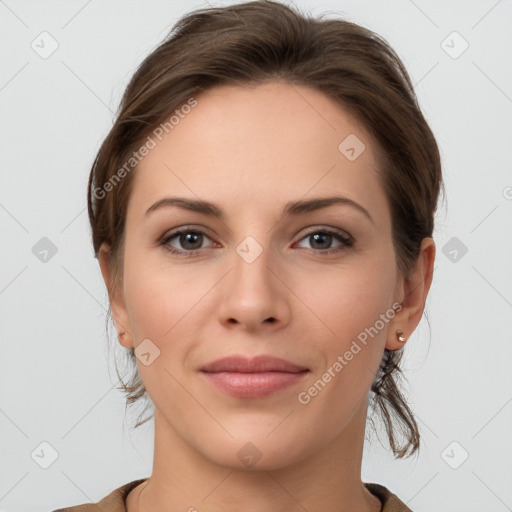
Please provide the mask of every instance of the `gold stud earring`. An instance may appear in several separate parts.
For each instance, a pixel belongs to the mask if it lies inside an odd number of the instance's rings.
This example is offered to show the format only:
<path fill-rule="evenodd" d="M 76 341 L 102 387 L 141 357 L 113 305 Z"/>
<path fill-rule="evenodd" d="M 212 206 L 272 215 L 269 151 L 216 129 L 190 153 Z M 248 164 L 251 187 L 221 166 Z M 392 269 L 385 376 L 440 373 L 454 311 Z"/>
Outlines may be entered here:
<path fill-rule="evenodd" d="M 397 338 L 400 343 L 404 343 L 406 342 L 406 338 L 403 335 L 403 331 L 399 330 L 397 330 L 396 333 Z"/>

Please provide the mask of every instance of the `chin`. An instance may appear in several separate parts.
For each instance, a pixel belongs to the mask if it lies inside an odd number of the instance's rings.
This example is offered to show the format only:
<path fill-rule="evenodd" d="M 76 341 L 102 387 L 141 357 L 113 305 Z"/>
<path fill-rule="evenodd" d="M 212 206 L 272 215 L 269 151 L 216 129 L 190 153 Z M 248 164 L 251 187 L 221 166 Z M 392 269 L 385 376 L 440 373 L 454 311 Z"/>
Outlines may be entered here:
<path fill-rule="evenodd" d="M 202 438 L 197 449 L 214 464 L 226 467 L 233 470 L 264 471 L 277 470 L 295 464 L 306 457 L 308 451 L 314 452 L 315 447 L 312 446 L 305 450 L 303 439 L 297 439 L 288 431 L 283 430 L 280 435 L 275 432 L 268 436 L 270 430 L 266 429 L 259 432 L 253 431 L 236 432 L 230 431 L 235 439 L 208 439 Z"/>

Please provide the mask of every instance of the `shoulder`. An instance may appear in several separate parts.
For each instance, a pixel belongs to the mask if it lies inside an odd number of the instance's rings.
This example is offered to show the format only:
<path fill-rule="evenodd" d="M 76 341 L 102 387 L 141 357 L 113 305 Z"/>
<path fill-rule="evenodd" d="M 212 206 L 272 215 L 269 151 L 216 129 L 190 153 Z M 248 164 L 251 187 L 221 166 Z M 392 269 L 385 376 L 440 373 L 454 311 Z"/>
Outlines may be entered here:
<path fill-rule="evenodd" d="M 404 504 L 399 498 L 388 489 L 380 484 L 372 483 L 364 483 L 365 487 L 373 494 L 380 499 L 383 505 L 381 512 L 411 512 L 413 511 Z"/>
<path fill-rule="evenodd" d="M 53 512 L 98 512 L 99 510 L 111 512 L 126 512 L 125 498 L 132 489 L 147 479 L 138 479 L 125 484 L 113 490 L 106 496 L 98 502 L 94 503 L 88 503 L 62 508 L 52 511 Z"/>

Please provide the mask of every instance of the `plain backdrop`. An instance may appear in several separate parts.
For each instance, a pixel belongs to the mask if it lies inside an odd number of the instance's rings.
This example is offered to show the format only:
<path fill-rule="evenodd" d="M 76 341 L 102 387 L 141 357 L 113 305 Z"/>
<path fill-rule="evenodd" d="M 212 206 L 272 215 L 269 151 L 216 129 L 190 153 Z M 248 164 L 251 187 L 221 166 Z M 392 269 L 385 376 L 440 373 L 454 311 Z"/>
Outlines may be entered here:
<path fill-rule="evenodd" d="M 123 88 L 141 61 L 163 38 L 181 15 L 207 3 L 178 1 L 107 0 L 26 1 L 0 0 L 0 351 L 0 510 L 11 512 L 38 512 L 98 500 L 123 483 L 151 475 L 153 450 L 153 421 L 132 432 L 128 429 L 138 409 L 124 415 L 124 396 L 116 389 L 117 379 L 105 332 L 107 298 L 90 239 L 85 200 L 88 172 L 98 147 L 111 126 Z M 316 15 L 329 12 L 370 28 L 386 38 L 404 62 L 413 79 L 422 109 L 440 145 L 447 196 L 436 217 L 437 261 L 425 316 L 407 344 L 405 361 L 406 391 L 421 428 L 422 448 L 419 457 L 394 461 L 383 434 L 365 445 L 362 479 L 387 486 L 416 512 L 504 512 L 512 509 L 512 240 L 512 168 L 510 154 L 512 135 L 512 8 L 511 0 L 449 1 L 298 1 L 294 3 Z M 214 7 L 233 2 L 209 2 Z"/>

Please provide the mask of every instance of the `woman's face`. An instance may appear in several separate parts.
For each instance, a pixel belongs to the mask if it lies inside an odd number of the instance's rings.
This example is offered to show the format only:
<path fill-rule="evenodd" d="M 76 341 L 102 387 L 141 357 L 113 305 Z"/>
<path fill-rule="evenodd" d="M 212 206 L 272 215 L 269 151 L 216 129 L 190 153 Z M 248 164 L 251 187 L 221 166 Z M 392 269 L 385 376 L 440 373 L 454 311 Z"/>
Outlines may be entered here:
<path fill-rule="evenodd" d="M 136 169 L 126 217 L 123 282 L 112 309 L 117 322 L 128 329 L 130 346 L 135 346 L 141 378 L 166 430 L 212 462 L 229 466 L 248 465 L 246 455 L 261 458 L 257 467 L 279 468 L 317 452 L 341 437 L 357 413 L 366 415 L 367 395 L 386 347 L 397 349 L 395 333 L 400 316 L 392 308 L 404 299 L 404 287 L 396 267 L 390 211 L 380 180 L 374 142 L 363 128 L 335 103 L 315 89 L 271 81 L 253 88 L 221 86 L 196 97 L 197 104 L 161 137 Z M 216 360 L 235 355 L 250 358 L 264 355 L 285 359 L 305 371 L 243 374 L 238 372 L 208 373 L 200 370 Z M 345 198 L 322 208 L 297 207 L 303 202 L 334 197 Z M 193 209 L 170 203 L 175 197 L 196 204 L 207 202 L 212 206 Z"/>

